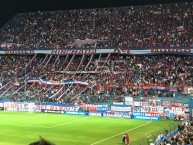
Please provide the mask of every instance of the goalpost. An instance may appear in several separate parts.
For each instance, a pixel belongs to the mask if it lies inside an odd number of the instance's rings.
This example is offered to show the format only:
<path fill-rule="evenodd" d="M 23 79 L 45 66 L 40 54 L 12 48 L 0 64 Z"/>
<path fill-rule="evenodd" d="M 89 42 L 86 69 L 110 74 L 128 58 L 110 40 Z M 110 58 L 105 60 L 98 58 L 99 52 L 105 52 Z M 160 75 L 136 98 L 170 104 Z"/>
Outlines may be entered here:
<path fill-rule="evenodd" d="M 20 112 L 34 112 L 35 110 L 35 103 L 31 103 L 17 102 L 4 102 L 4 111 Z"/>

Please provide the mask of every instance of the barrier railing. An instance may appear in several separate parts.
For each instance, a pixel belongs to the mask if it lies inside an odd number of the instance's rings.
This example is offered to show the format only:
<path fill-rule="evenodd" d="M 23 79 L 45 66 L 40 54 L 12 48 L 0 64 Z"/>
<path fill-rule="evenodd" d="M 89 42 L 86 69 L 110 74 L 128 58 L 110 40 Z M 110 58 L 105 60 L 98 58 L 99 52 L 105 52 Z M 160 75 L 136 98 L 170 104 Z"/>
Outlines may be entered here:
<path fill-rule="evenodd" d="M 15 101 L 30 101 L 30 102 L 34 101 L 38 101 L 42 97 L 45 99 L 41 101 L 47 102 L 51 102 L 56 101 L 58 100 L 49 100 L 49 97 L 54 94 L 48 93 L 47 93 L 42 96 L 42 94 L 37 91 L 35 92 L 28 92 L 26 96 L 24 92 L 17 92 L 16 96 L 11 94 L 14 93 L 11 91 L 7 91 L 5 94 L 4 91 L 0 91 L 0 100 Z M 80 100 L 83 98 L 87 98 L 88 102 L 85 103 L 89 103 L 91 104 L 102 103 L 106 103 L 111 104 L 114 102 L 120 103 L 124 103 L 125 102 L 121 99 L 125 99 L 123 98 L 128 96 L 126 95 L 121 95 L 119 96 L 120 98 L 119 100 L 115 100 L 115 96 L 116 97 L 119 95 L 108 95 L 104 94 L 100 95 L 82 94 L 80 94 L 77 99 Z M 183 103 L 188 103 L 191 96 L 179 96 L 181 95 L 172 98 L 166 97 L 158 97 L 155 99 L 160 99 L 163 101 L 167 101 Z M 140 101 L 142 100 L 141 97 L 139 97 L 133 96 L 133 101 Z M 67 95 L 68 94 L 63 94 L 63 98 L 65 101 L 65 103 L 72 103 L 67 101 L 69 100 L 65 100 L 65 95 Z M 146 101 L 149 102 L 152 97 L 145 97 Z M 70 96 L 76 96 L 76 94 L 72 95 Z M 14 99 L 14 96 L 16 97 Z M 58 98 L 58 96 L 55 97 Z"/>

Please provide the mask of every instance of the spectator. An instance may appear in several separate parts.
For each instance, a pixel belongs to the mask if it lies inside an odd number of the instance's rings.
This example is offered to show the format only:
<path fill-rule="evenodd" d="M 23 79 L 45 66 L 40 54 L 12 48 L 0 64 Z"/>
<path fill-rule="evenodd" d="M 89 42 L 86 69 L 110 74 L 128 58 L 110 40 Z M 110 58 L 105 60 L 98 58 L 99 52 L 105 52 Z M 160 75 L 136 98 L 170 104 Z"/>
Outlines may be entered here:
<path fill-rule="evenodd" d="M 54 145 L 56 144 L 49 142 L 51 141 L 45 140 L 45 139 L 40 137 L 40 140 L 35 142 L 30 143 L 29 145 Z"/>

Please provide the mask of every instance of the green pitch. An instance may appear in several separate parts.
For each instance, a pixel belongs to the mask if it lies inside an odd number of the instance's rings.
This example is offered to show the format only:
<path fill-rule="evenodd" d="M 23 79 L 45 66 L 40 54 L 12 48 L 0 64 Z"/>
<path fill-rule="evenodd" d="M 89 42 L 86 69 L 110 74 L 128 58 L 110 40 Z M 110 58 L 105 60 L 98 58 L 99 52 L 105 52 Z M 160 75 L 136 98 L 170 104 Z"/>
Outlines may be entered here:
<path fill-rule="evenodd" d="M 157 133 L 163 133 L 164 129 L 172 129 L 176 126 L 175 122 L 170 120 L 154 121 L 143 121 L 128 119 L 112 118 L 92 117 L 78 116 L 59 114 L 33 113 L 10 112 L 6 112 L 0 111 L 0 145 L 27 145 L 32 142 L 39 140 L 39 136 L 49 140 L 57 145 L 122 145 L 121 141 L 123 133 L 128 133 L 131 141 L 130 145 L 139 145 L 139 141 L 143 145 L 147 145 L 147 137 L 152 141 Z"/>

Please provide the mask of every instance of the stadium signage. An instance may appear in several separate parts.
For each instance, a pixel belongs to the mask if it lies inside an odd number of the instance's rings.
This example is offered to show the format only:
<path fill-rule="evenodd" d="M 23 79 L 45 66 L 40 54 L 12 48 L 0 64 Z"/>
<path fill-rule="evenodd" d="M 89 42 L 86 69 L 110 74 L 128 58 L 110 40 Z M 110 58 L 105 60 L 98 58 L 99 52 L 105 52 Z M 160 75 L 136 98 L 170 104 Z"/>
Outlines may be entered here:
<path fill-rule="evenodd" d="M 111 111 L 115 111 L 126 112 L 130 112 L 131 110 L 131 106 L 119 106 L 111 105 Z"/>
<path fill-rule="evenodd" d="M 63 114 L 63 111 L 55 110 L 43 110 L 42 108 L 41 112 L 48 113 L 54 113 Z"/>
<path fill-rule="evenodd" d="M 193 55 L 193 47 L 161 47 L 143 48 L 112 48 L 114 47 L 100 48 L 96 47 L 96 48 L 91 47 L 89 48 L 69 48 L 71 47 L 65 48 L 53 49 L 49 48 L 41 49 L 37 48 L 25 49 L 10 49 L 6 50 L 6 49 L 0 47 L 0 54 L 19 54 L 24 55 L 41 54 L 60 55 L 76 54 L 80 55 L 99 54 L 104 54 L 115 53 L 119 54 L 136 55 L 145 55 L 164 54 L 176 54 Z"/>
<path fill-rule="evenodd" d="M 144 112 L 134 112 L 133 115 L 140 116 L 146 116 L 146 113 Z"/>
<path fill-rule="evenodd" d="M 4 110 L 8 111 L 12 111 L 25 112 L 34 112 L 35 110 L 35 103 L 30 103 L 16 102 L 4 102 Z"/>
<path fill-rule="evenodd" d="M 64 110 L 69 111 L 76 111 L 80 108 L 78 107 L 67 107 L 61 106 L 47 105 L 35 105 L 36 109 L 42 110 L 40 109 L 47 110 L 51 110 L 64 111 Z"/>
<path fill-rule="evenodd" d="M 164 117 L 167 115 L 165 113 L 161 113 L 151 112 L 137 112 L 133 113 L 133 115 L 138 116 L 157 116 Z"/>
<path fill-rule="evenodd" d="M 78 106 L 86 110 L 88 109 L 90 112 L 105 112 L 110 109 L 107 104 L 97 104 L 99 105 L 91 104 L 86 104 Z"/>
<path fill-rule="evenodd" d="M 92 113 L 94 112 L 90 113 L 89 112 L 89 116 L 97 116 L 101 117 L 103 115 L 100 113 Z"/>
<path fill-rule="evenodd" d="M 171 101 L 163 100 L 162 101 L 162 106 L 167 106 L 165 107 L 170 106 L 171 106 L 172 101 L 171 103 Z"/>
<path fill-rule="evenodd" d="M 132 118 L 131 115 L 123 112 L 117 112 L 115 113 L 102 113 L 101 115 L 102 117 L 106 117 L 119 118 Z"/>
<path fill-rule="evenodd" d="M 158 116 L 138 116 L 134 115 L 134 119 L 147 120 L 160 120 L 160 117 Z"/>
<path fill-rule="evenodd" d="M 146 116 L 156 116 L 165 117 L 167 115 L 164 113 L 160 113 L 150 112 L 146 112 Z"/>
<path fill-rule="evenodd" d="M 191 53 L 191 49 L 189 48 L 177 48 L 173 47 L 175 48 L 171 47 L 169 48 L 151 48 L 151 52 L 154 53 L 164 53 L 162 52 L 167 53 L 165 52 L 170 53 Z"/>
<path fill-rule="evenodd" d="M 89 54 L 96 54 L 96 49 L 90 50 L 85 50 L 81 49 L 71 50 L 65 49 L 67 50 L 63 49 L 53 49 L 51 52 L 51 54 L 80 54 L 84 55 Z"/>
<path fill-rule="evenodd" d="M 5 50 L 5 54 L 35 54 L 34 50 Z"/>
<path fill-rule="evenodd" d="M 83 112 L 71 111 L 64 111 L 64 114 L 79 115 L 87 116 L 89 114 L 87 112 Z"/>

